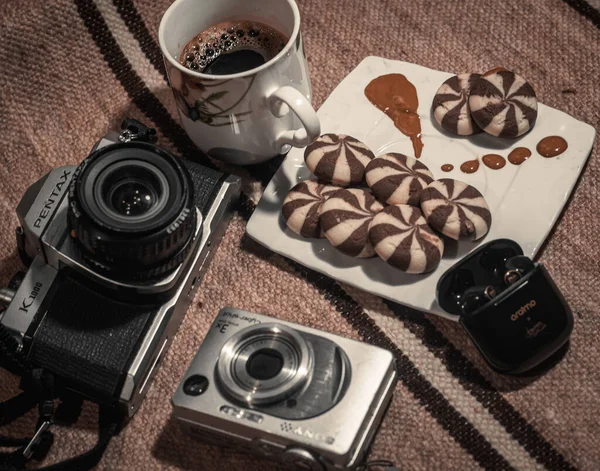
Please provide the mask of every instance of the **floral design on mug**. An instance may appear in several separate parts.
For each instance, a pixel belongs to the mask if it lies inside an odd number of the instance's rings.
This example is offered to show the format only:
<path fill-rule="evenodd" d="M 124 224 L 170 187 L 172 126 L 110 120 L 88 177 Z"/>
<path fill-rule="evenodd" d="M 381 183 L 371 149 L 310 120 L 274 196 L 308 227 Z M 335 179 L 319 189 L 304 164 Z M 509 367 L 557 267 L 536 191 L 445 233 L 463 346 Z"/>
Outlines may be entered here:
<path fill-rule="evenodd" d="M 169 71 L 169 78 L 174 94 L 177 106 L 187 118 L 195 122 L 199 121 L 213 127 L 227 126 L 244 121 L 243 117 L 251 114 L 252 110 L 235 111 L 251 89 L 255 76 L 250 77 L 240 97 L 231 103 L 230 91 L 217 89 L 232 80 L 213 80 L 203 81 L 183 76 L 180 71 L 172 66 Z"/>

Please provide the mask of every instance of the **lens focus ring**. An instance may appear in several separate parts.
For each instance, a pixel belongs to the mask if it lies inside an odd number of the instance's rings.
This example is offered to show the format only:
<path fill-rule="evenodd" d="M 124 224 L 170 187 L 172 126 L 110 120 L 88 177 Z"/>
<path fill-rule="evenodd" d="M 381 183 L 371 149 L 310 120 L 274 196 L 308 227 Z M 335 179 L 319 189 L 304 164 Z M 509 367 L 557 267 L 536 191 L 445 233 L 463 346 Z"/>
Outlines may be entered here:
<path fill-rule="evenodd" d="M 193 201 L 193 186 L 188 172 L 174 157 L 158 147 L 144 143 L 128 143 L 109 146 L 95 152 L 82 162 L 75 172 L 69 188 L 69 210 L 68 217 L 72 237 L 79 248 L 84 261 L 93 268 L 116 279 L 145 280 L 166 275 L 180 264 L 188 254 L 196 228 L 197 216 Z"/>

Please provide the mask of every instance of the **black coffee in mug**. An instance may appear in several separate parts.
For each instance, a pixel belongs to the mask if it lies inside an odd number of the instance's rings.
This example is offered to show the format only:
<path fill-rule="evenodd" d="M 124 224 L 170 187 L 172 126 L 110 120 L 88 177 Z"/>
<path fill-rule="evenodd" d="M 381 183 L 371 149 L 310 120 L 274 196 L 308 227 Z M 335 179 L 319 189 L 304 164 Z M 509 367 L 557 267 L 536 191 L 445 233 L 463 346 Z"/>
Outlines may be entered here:
<path fill-rule="evenodd" d="M 187 43 L 180 55 L 179 61 L 183 66 L 198 72 L 215 75 L 225 75 L 239 73 L 256 68 L 271 60 L 282 50 L 288 40 L 284 35 L 272 27 L 256 21 L 239 20 L 223 22 L 209 28 L 199 34 Z"/>

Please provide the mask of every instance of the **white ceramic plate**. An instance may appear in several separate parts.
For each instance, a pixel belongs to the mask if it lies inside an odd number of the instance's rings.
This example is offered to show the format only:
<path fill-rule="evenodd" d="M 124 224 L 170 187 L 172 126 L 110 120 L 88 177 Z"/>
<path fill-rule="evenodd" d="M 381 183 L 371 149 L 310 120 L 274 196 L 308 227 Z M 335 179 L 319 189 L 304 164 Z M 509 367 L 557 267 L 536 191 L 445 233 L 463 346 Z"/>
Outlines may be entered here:
<path fill-rule="evenodd" d="M 337 87 L 318 111 L 323 133 L 340 133 L 352 135 L 366 143 L 377 156 L 388 151 L 414 155 L 410 139 L 399 131 L 388 117 L 368 101 L 364 94 L 365 87 L 373 79 L 385 73 L 403 73 L 417 89 L 424 147 L 421 160 L 432 172 L 435 178 L 453 178 L 473 185 L 483 193 L 491 209 L 493 221 L 489 234 L 479 242 L 446 242 L 444 257 L 435 272 L 423 275 L 409 275 L 391 267 L 378 258 L 355 259 L 340 253 L 324 239 L 304 239 L 287 229 L 281 215 L 282 202 L 290 188 L 298 182 L 311 176 L 303 161 L 304 149 L 292 149 L 268 186 L 246 229 L 251 237 L 271 250 L 340 281 L 407 306 L 455 319 L 441 310 L 435 299 L 436 282 L 450 266 L 483 242 L 499 238 L 509 238 L 520 244 L 525 254 L 534 257 L 558 218 L 590 153 L 595 138 L 595 128 L 540 103 L 537 122 L 533 130 L 518 140 L 499 139 L 483 134 L 463 138 L 444 133 L 430 119 L 430 109 L 433 97 L 438 88 L 451 74 L 404 62 L 367 56 Z M 461 163 L 492 152 L 507 157 L 511 149 L 522 146 L 529 148 L 533 155 L 519 167 L 508 163 L 502 170 L 492 170 L 482 164 L 477 172 L 468 175 L 459 170 Z M 542 158 L 535 150 L 537 144 L 543 137 L 558 134 L 568 141 L 568 150 L 556 158 Z M 448 163 L 454 164 L 454 170 L 448 173 L 441 171 L 441 166 Z"/>

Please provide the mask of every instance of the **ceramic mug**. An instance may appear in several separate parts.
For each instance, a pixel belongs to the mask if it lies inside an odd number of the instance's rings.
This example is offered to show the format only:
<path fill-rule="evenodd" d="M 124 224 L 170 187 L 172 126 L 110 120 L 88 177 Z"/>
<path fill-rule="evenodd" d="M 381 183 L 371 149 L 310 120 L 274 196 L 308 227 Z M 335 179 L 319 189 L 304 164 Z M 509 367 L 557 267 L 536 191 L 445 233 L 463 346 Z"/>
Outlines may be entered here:
<path fill-rule="evenodd" d="M 176 0 L 165 13 L 159 26 L 159 42 L 183 127 L 196 145 L 208 155 L 222 161 L 239 165 L 256 164 L 288 151 L 290 146 L 305 147 L 320 135 L 320 122 L 311 104 L 312 94 L 300 30 L 299 9 L 293 0 Z M 247 20 L 261 22 L 276 29 L 289 39 L 283 49 L 272 59 L 259 67 L 231 75 L 211 75 L 193 71 L 178 63 L 179 55 L 186 44 L 198 34 L 216 24 L 230 20 Z"/>

